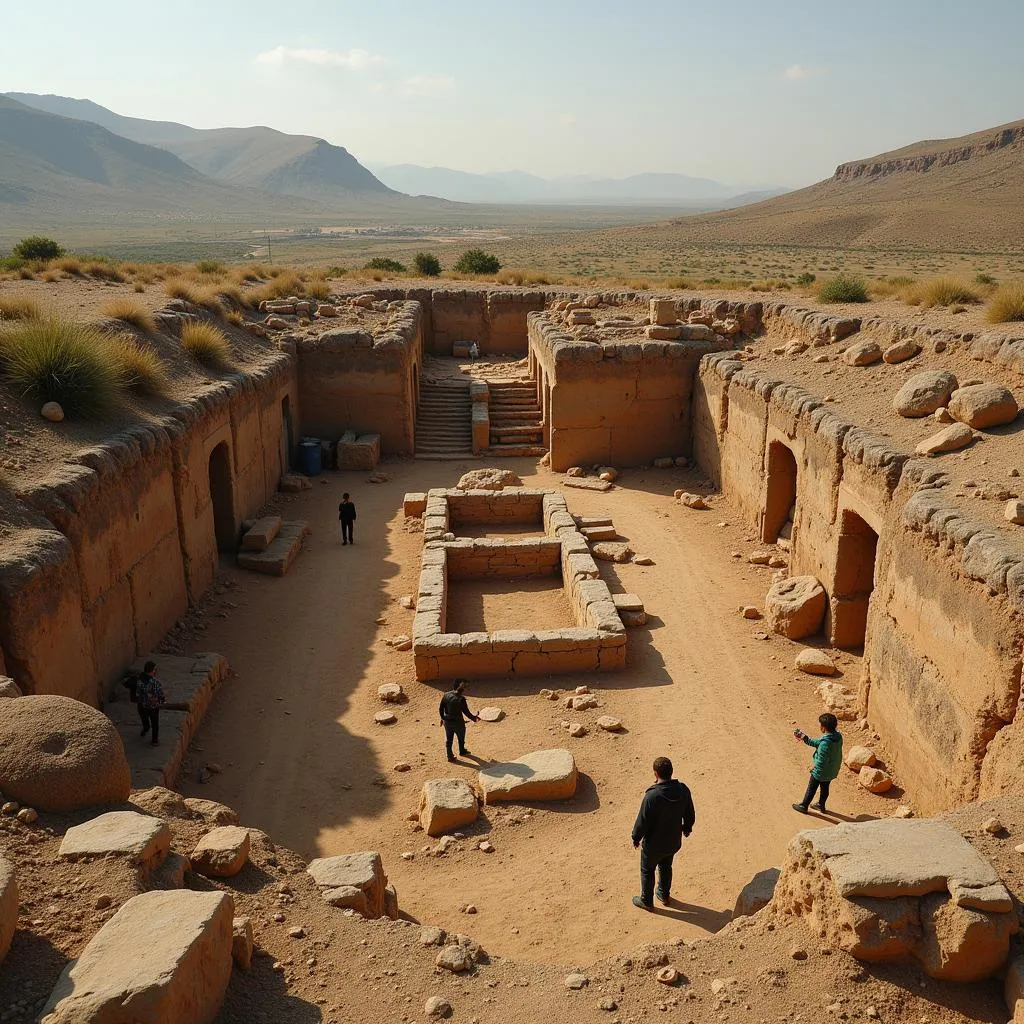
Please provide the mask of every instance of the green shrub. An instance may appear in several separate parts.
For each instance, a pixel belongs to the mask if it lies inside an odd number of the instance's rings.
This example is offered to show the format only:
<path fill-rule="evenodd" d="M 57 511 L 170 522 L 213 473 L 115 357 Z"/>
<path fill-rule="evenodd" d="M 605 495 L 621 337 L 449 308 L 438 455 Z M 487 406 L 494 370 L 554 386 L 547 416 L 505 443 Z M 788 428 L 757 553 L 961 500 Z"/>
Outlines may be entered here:
<path fill-rule="evenodd" d="M 432 254 L 420 252 L 415 255 L 414 264 L 417 272 L 423 276 L 432 277 L 440 275 L 442 267 L 438 258 Z"/>
<path fill-rule="evenodd" d="M 498 258 L 479 249 L 471 249 L 462 254 L 454 266 L 454 270 L 459 273 L 482 274 L 495 274 L 500 270 L 501 266 Z"/>
<path fill-rule="evenodd" d="M 1024 322 L 1024 283 L 1018 282 L 1003 284 L 995 291 L 986 313 L 986 320 L 991 323 Z"/>
<path fill-rule="evenodd" d="M 841 303 L 864 302 L 869 301 L 869 294 L 864 280 L 858 277 L 844 274 L 840 274 L 835 277 L 821 283 L 817 290 L 817 299 L 824 303 Z"/>
<path fill-rule="evenodd" d="M 400 273 L 405 272 L 406 267 L 397 261 L 386 257 L 373 257 L 366 265 L 366 269 L 382 271 L 393 273 Z"/>
<path fill-rule="evenodd" d="M 987 273 L 979 272 L 975 277 L 975 283 L 984 286 L 988 286 L 997 284 L 997 279 L 993 276 Z"/>
<path fill-rule="evenodd" d="M 46 261 L 61 258 L 64 254 L 64 250 L 55 240 L 41 236 L 31 236 L 22 239 L 12 248 L 12 256 L 25 261 L 31 261 L 35 260 Z"/>
<path fill-rule="evenodd" d="M 806 286 L 814 283 L 817 279 L 814 273 L 804 271 L 796 277 L 795 282 L 798 286 Z"/>
<path fill-rule="evenodd" d="M 231 366 L 231 357 L 228 339 L 218 327 L 206 322 L 188 322 L 181 327 L 181 346 L 184 351 L 199 363 L 215 369 L 225 369 Z"/>
<path fill-rule="evenodd" d="M 66 320 L 30 318 L 0 330 L 0 372 L 8 385 L 21 396 L 40 404 L 50 401 L 58 401 L 68 416 L 97 417 L 111 409 L 120 398 L 124 385 L 119 364 L 111 349 L 108 339 L 95 329 Z"/>

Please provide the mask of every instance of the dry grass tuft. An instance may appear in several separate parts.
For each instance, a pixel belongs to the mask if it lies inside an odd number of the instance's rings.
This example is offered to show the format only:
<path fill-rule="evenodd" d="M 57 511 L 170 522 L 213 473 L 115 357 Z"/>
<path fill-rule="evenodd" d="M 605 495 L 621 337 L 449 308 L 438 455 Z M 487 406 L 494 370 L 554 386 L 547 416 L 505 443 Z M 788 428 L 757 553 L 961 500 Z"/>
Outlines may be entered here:
<path fill-rule="evenodd" d="M 213 324 L 202 322 L 191 322 L 183 325 L 181 333 L 181 348 L 196 361 L 210 368 L 221 370 L 231 367 L 231 354 L 228 339 L 220 329 Z"/>
<path fill-rule="evenodd" d="M 22 320 L 38 318 L 41 316 L 41 309 L 37 301 L 26 296 L 8 296 L 0 295 L 0 320 Z"/>
<path fill-rule="evenodd" d="M 990 323 L 1024 322 L 1024 282 L 1010 282 L 997 288 L 985 313 L 986 320 Z"/>
<path fill-rule="evenodd" d="M 179 276 L 174 276 L 164 281 L 164 292 L 169 298 L 182 300 L 199 306 L 201 293 L 196 285 Z"/>
<path fill-rule="evenodd" d="M 111 301 L 102 306 L 99 311 L 102 316 L 120 321 L 130 325 L 145 333 L 152 333 L 157 329 L 151 312 L 137 302 L 127 297 L 123 297 Z"/>
<path fill-rule="evenodd" d="M 168 379 L 161 359 L 152 349 L 145 347 L 129 336 L 120 335 L 110 339 L 108 344 L 113 357 L 117 363 L 123 387 L 144 394 L 154 396 L 165 394 L 167 387 Z"/>
<path fill-rule="evenodd" d="M 78 257 L 70 256 L 64 256 L 54 261 L 53 266 L 67 274 L 73 276 L 83 276 L 82 262 Z"/>
<path fill-rule="evenodd" d="M 973 304 L 981 301 L 981 295 L 977 288 L 962 278 L 950 275 L 945 275 L 923 282 L 906 290 L 904 301 L 927 308 L 942 306 Z"/>
<path fill-rule="evenodd" d="M 33 317 L 0 329 L 0 373 L 8 385 L 21 396 L 41 404 L 51 400 L 60 403 L 67 415 L 91 418 L 102 416 L 117 403 L 125 386 L 121 373 L 121 368 L 108 339 L 95 329 L 75 322 L 54 318 L 43 319 Z"/>

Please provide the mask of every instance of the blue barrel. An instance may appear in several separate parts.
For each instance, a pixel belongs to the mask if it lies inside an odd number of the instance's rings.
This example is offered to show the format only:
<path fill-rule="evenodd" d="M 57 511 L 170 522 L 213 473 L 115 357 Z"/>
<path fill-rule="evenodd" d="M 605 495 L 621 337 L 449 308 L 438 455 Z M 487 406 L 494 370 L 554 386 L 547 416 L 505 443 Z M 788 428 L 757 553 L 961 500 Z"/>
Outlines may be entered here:
<path fill-rule="evenodd" d="M 303 439 L 299 447 L 299 463 L 301 471 L 308 476 L 316 476 L 320 474 L 322 468 L 321 445 L 319 439 Z"/>

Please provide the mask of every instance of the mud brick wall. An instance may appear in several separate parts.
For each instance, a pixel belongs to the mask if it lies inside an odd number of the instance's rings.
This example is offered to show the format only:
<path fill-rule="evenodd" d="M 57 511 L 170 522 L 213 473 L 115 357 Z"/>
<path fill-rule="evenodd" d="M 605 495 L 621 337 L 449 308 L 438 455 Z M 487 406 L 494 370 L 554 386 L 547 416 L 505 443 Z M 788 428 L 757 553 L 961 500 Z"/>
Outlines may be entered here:
<path fill-rule="evenodd" d="M 299 391 L 302 405 L 302 434 L 335 440 L 351 428 L 359 434 L 380 433 L 384 456 L 412 454 L 415 446 L 415 414 L 418 398 L 418 383 L 423 351 L 424 315 L 420 302 L 404 301 L 394 313 L 388 329 L 375 335 L 349 328 L 330 329 L 314 339 L 303 339 L 297 346 Z"/>
<path fill-rule="evenodd" d="M 535 523 L 540 528 L 543 523 L 542 501 L 546 492 L 542 489 L 526 488 L 506 488 L 500 491 L 474 490 L 463 491 L 452 489 L 446 492 L 450 527 L 492 524 L 509 524 L 522 525 Z"/>
<path fill-rule="evenodd" d="M 282 400 L 298 411 L 292 358 L 278 353 L 264 369 L 219 385 L 154 423 L 133 427 L 55 466 L 49 475 L 18 494 L 27 525 L 0 554 L 0 640 L 8 670 L 27 693 L 60 693 L 94 704 L 103 700 L 107 688 L 135 658 L 154 649 L 168 629 L 209 586 L 217 568 L 217 544 L 209 478 L 210 454 L 219 443 L 226 445 L 230 507 L 224 511 L 237 532 L 242 519 L 254 513 L 276 489 L 284 461 Z"/>
<path fill-rule="evenodd" d="M 817 576 L 829 596 L 824 633 L 835 646 L 864 646 L 863 672 L 858 684 L 860 710 L 882 737 L 895 777 L 913 791 L 917 809 L 928 814 L 973 799 L 1021 789 L 1020 766 L 1024 761 L 1024 719 L 1018 713 L 1024 645 L 1024 546 L 948 506 L 933 486 L 942 473 L 936 463 L 911 457 L 880 437 L 836 415 L 820 398 L 739 361 L 730 352 L 706 355 L 698 373 L 694 401 L 694 458 L 740 509 L 745 520 L 767 541 L 772 506 L 779 503 L 780 461 L 793 460 L 796 499 L 791 542 L 791 573 Z M 819 313 L 767 310 L 765 323 L 788 339 L 798 329 L 808 338 L 829 339 L 860 327 Z M 864 536 L 875 538 L 874 548 L 864 547 Z"/>

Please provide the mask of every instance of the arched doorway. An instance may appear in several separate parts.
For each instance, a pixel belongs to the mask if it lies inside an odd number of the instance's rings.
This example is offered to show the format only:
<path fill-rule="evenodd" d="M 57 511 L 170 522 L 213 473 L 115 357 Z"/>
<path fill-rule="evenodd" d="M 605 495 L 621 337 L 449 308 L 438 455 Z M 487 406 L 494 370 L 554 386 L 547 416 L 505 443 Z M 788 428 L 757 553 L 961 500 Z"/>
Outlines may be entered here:
<path fill-rule="evenodd" d="M 230 450 L 226 442 L 220 442 L 211 452 L 209 462 L 209 487 L 217 546 L 219 550 L 233 552 L 237 545 L 234 509 Z"/>
<path fill-rule="evenodd" d="M 840 523 L 840 534 L 838 540 L 832 605 L 833 613 L 831 639 L 834 646 L 845 648 L 860 647 L 864 645 L 870 599 L 874 586 L 878 535 L 860 516 L 849 510 L 843 510 Z"/>
<path fill-rule="evenodd" d="M 762 533 L 762 540 L 766 543 L 775 543 L 780 536 L 789 533 L 786 529 L 787 523 L 791 523 L 794 515 L 797 495 L 797 463 L 792 451 L 788 446 L 778 441 L 774 441 L 769 444 L 765 506 Z"/>

